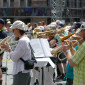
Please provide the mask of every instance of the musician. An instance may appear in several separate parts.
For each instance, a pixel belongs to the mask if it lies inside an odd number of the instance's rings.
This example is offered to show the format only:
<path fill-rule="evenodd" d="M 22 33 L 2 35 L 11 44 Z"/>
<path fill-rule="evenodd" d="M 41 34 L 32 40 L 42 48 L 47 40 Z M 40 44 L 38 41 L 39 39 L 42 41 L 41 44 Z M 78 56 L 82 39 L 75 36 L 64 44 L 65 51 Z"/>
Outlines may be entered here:
<path fill-rule="evenodd" d="M 80 28 L 80 27 L 82 23 L 80 22 L 76 22 L 75 21 L 74 26 L 71 27 L 72 34 L 74 31 L 75 33 L 77 29 Z"/>
<path fill-rule="evenodd" d="M 55 59 L 50 58 L 58 65 L 57 69 L 58 73 L 58 75 L 57 79 L 64 79 L 66 71 L 66 59 L 62 61 L 60 61 L 57 56 L 56 59 L 54 58 Z M 56 38 L 54 33 L 50 33 L 48 40 L 49 43 L 51 48 L 55 48 L 56 46 L 56 44 L 58 41 Z M 61 59 L 65 57 L 66 56 L 62 53 L 61 52 L 60 56 Z M 63 72 L 63 68 L 61 64 L 62 63 L 63 64 L 65 73 Z M 58 55 L 60 52 L 57 52 L 56 55 L 59 56 Z M 55 62 L 55 61 L 56 61 L 57 62 Z"/>
<path fill-rule="evenodd" d="M 10 28 L 11 26 L 11 21 L 7 21 L 6 26 L 6 30 L 8 33 L 12 31 Z"/>
<path fill-rule="evenodd" d="M 65 54 L 67 55 L 67 59 L 69 63 L 70 66 L 73 67 L 74 67 L 74 76 L 73 85 L 85 85 L 85 41 L 84 43 L 85 39 L 85 22 L 84 21 L 79 29 L 78 31 L 77 29 L 77 33 L 81 32 L 80 33 L 80 37 L 84 38 L 83 39 L 83 41 L 80 45 L 78 49 L 72 57 L 72 55 L 70 49 L 70 45 L 71 47 L 70 43 L 70 41 L 68 45 L 63 45 L 63 49 L 62 49 Z"/>
<path fill-rule="evenodd" d="M 14 51 L 14 53 L 8 44 L 2 44 L 2 46 L 0 46 L 10 53 L 10 57 L 13 62 L 14 62 L 14 64 L 13 68 L 14 66 L 13 71 L 13 85 L 30 85 L 31 75 L 30 74 L 31 70 L 25 70 L 24 67 L 24 63 L 19 59 L 22 58 L 25 60 L 30 60 L 31 58 L 31 50 L 29 45 L 29 41 L 30 42 L 28 37 L 27 36 L 26 34 L 25 36 L 26 27 L 25 23 L 19 20 L 15 21 L 12 25 L 11 28 L 15 36 L 19 38 L 18 43 Z"/>
<path fill-rule="evenodd" d="M 58 27 L 61 22 L 60 20 L 56 20 L 56 27 Z"/>
<path fill-rule="evenodd" d="M 0 19 L 0 41 L 6 37 L 7 37 L 7 34 L 4 28 L 5 23 L 3 19 Z M 4 52 L 0 54 L 0 84 L 2 84 L 2 73 L 1 69 L 2 65 L 3 54 Z"/>
<path fill-rule="evenodd" d="M 47 30 L 46 29 L 46 25 L 45 21 L 41 21 L 41 26 L 43 27 L 43 31 Z"/>
<path fill-rule="evenodd" d="M 71 29 L 72 33 L 75 32 L 75 26 L 77 22 L 73 22 L 73 26 L 72 24 Z"/>

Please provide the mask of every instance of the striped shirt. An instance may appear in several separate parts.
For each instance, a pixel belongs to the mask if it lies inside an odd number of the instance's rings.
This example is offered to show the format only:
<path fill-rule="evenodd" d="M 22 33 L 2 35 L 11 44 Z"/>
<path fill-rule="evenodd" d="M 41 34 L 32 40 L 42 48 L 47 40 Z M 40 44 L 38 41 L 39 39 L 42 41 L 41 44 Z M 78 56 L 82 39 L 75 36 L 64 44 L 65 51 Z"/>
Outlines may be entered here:
<path fill-rule="evenodd" d="M 85 85 L 85 42 L 83 42 L 82 46 L 81 44 L 78 50 L 76 52 L 71 58 L 72 60 L 76 65 L 74 68 L 74 78 L 73 85 Z"/>

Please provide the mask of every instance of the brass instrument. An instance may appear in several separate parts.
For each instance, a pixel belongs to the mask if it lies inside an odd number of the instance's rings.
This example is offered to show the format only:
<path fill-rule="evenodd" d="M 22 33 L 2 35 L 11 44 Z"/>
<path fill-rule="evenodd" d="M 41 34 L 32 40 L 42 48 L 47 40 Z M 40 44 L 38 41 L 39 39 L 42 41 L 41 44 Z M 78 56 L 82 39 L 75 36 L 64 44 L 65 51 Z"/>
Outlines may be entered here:
<path fill-rule="evenodd" d="M 54 57 L 56 57 L 56 53 L 60 52 L 57 57 L 58 57 L 59 60 L 62 61 L 66 59 L 66 57 L 62 59 L 60 59 L 60 55 L 62 52 L 62 45 L 59 46 L 54 48 L 52 52 L 51 52 Z M 76 51 L 73 47 L 73 44 L 72 43 L 70 50 L 72 54 L 73 56 Z M 77 42 L 76 41 L 76 43 L 77 43 Z"/>
<path fill-rule="evenodd" d="M 45 34 L 45 32 L 37 32 L 36 34 L 37 38 L 42 38 Z"/>
<path fill-rule="evenodd" d="M 57 32 L 56 30 L 48 30 L 50 31 L 45 31 L 45 33 L 46 33 L 48 37 L 53 36 L 58 33 Z"/>
<path fill-rule="evenodd" d="M 56 58 L 56 53 L 58 53 L 62 48 L 62 46 L 57 46 L 59 47 L 55 47 L 51 52 L 54 58 L 55 56 Z"/>
<path fill-rule="evenodd" d="M 13 45 L 10 44 L 14 43 L 16 43 L 16 41 L 14 42 L 13 41 L 14 34 L 13 36 L 9 37 L 11 36 L 8 36 L 1 41 L 0 44 L 1 45 L 2 44 L 6 44 L 7 43 L 12 46 L 12 47 L 16 45 L 13 44 Z M 4 52 L 4 51 L 3 47 L 2 49 L 0 45 L 0 54 Z"/>
<path fill-rule="evenodd" d="M 48 30 L 50 31 L 39 32 L 35 32 L 34 34 L 34 38 L 43 38 L 44 35 L 45 37 L 46 38 L 52 36 L 53 36 L 58 32 L 55 30 Z"/>
<path fill-rule="evenodd" d="M 62 42 L 67 39 L 71 36 L 75 34 L 76 33 L 72 33 L 66 36 L 62 37 L 60 37 L 60 38 Z"/>
<path fill-rule="evenodd" d="M 32 31 L 34 39 L 35 38 L 37 38 L 37 34 L 38 32 L 42 32 L 42 30 L 38 27 L 36 29 L 35 27 L 33 31 Z"/>
<path fill-rule="evenodd" d="M 52 53 L 53 56 L 56 57 L 56 53 L 60 52 L 58 56 L 57 56 L 60 61 L 64 60 L 65 58 L 66 60 L 66 56 L 64 59 L 60 59 L 59 56 L 62 52 L 62 45 L 59 46 L 54 48 L 51 53 Z M 74 44 L 79 43 L 78 42 L 76 39 L 75 43 L 72 43 L 70 50 L 73 56 L 76 50 L 73 48 Z M 67 36 L 62 37 L 62 41 L 63 41 L 68 38 L 74 34 L 76 33 L 73 33 Z M 64 43 L 67 44 L 69 43 Z M 60 37 L 60 39 L 61 39 L 61 38 Z"/>
<path fill-rule="evenodd" d="M 59 33 L 62 33 L 62 31 L 69 30 L 71 28 L 69 27 L 65 26 L 67 27 L 65 27 L 61 29 L 55 29 L 57 30 L 49 29 L 45 30 L 47 31 L 42 32 L 40 28 L 36 28 L 33 30 L 33 34 L 34 38 L 43 38 L 44 35 L 46 39 L 48 37 L 54 36 Z M 61 36 L 61 42 L 63 40 Z M 73 32 L 72 36 L 74 34 Z M 67 36 L 66 35 L 66 37 L 67 37 Z"/>
<path fill-rule="evenodd" d="M 71 26 L 67 26 L 63 27 L 59 29 L 57 27 L 57 32 L 61 34 L 65 32 L 66 31 L 71 29 Z"/>

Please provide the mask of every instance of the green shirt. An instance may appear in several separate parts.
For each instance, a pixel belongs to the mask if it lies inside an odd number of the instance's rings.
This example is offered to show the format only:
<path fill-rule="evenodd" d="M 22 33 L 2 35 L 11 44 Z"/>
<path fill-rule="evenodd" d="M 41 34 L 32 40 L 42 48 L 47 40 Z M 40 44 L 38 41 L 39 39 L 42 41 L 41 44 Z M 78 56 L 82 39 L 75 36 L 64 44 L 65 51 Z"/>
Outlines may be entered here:
<path fill-rule="evenodd" d="M 73 85 L 85 85 L 85 42 L 83 42 L 83 44 L 79 46 L 79 48 L 76 52 L 71 58 L 72 60 L 76 65 L 74 68 L 74 78 Z"/>

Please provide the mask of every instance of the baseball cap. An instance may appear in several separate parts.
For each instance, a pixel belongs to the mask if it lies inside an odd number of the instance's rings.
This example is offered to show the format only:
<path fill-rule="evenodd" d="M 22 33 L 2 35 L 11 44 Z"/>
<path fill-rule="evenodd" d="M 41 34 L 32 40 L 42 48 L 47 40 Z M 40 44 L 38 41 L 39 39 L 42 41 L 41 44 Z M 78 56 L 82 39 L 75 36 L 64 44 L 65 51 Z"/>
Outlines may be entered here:
<path fill-rule="evenodd" d="M 20 30 L 26 31 L 27 30 L 26 27 L 25 23 L 19 20 L 18 20 L 14 22 L 10 28 L 12 29 L 16 29 L 16 28 Z"/>
<path fill-rule="evenodd" d="M 5 24 L 5 21 L 2 19 L 0 19 L 0 24 L 4 24 L 3 25 Z"/>
<path fill-rule="evenodd" d="M 75 24 L 76 25 L 71 28 L 74 29 L 80 28 L 80 27 L 82 23 L 80 22 L 78 22 Z"/>
<path fill-rule="evenodd" d="M 85 30 L 85 22 L 83 22 L 80 27 L 76 32 L 77 33 L 78 33 L 82 30 Z"/>

